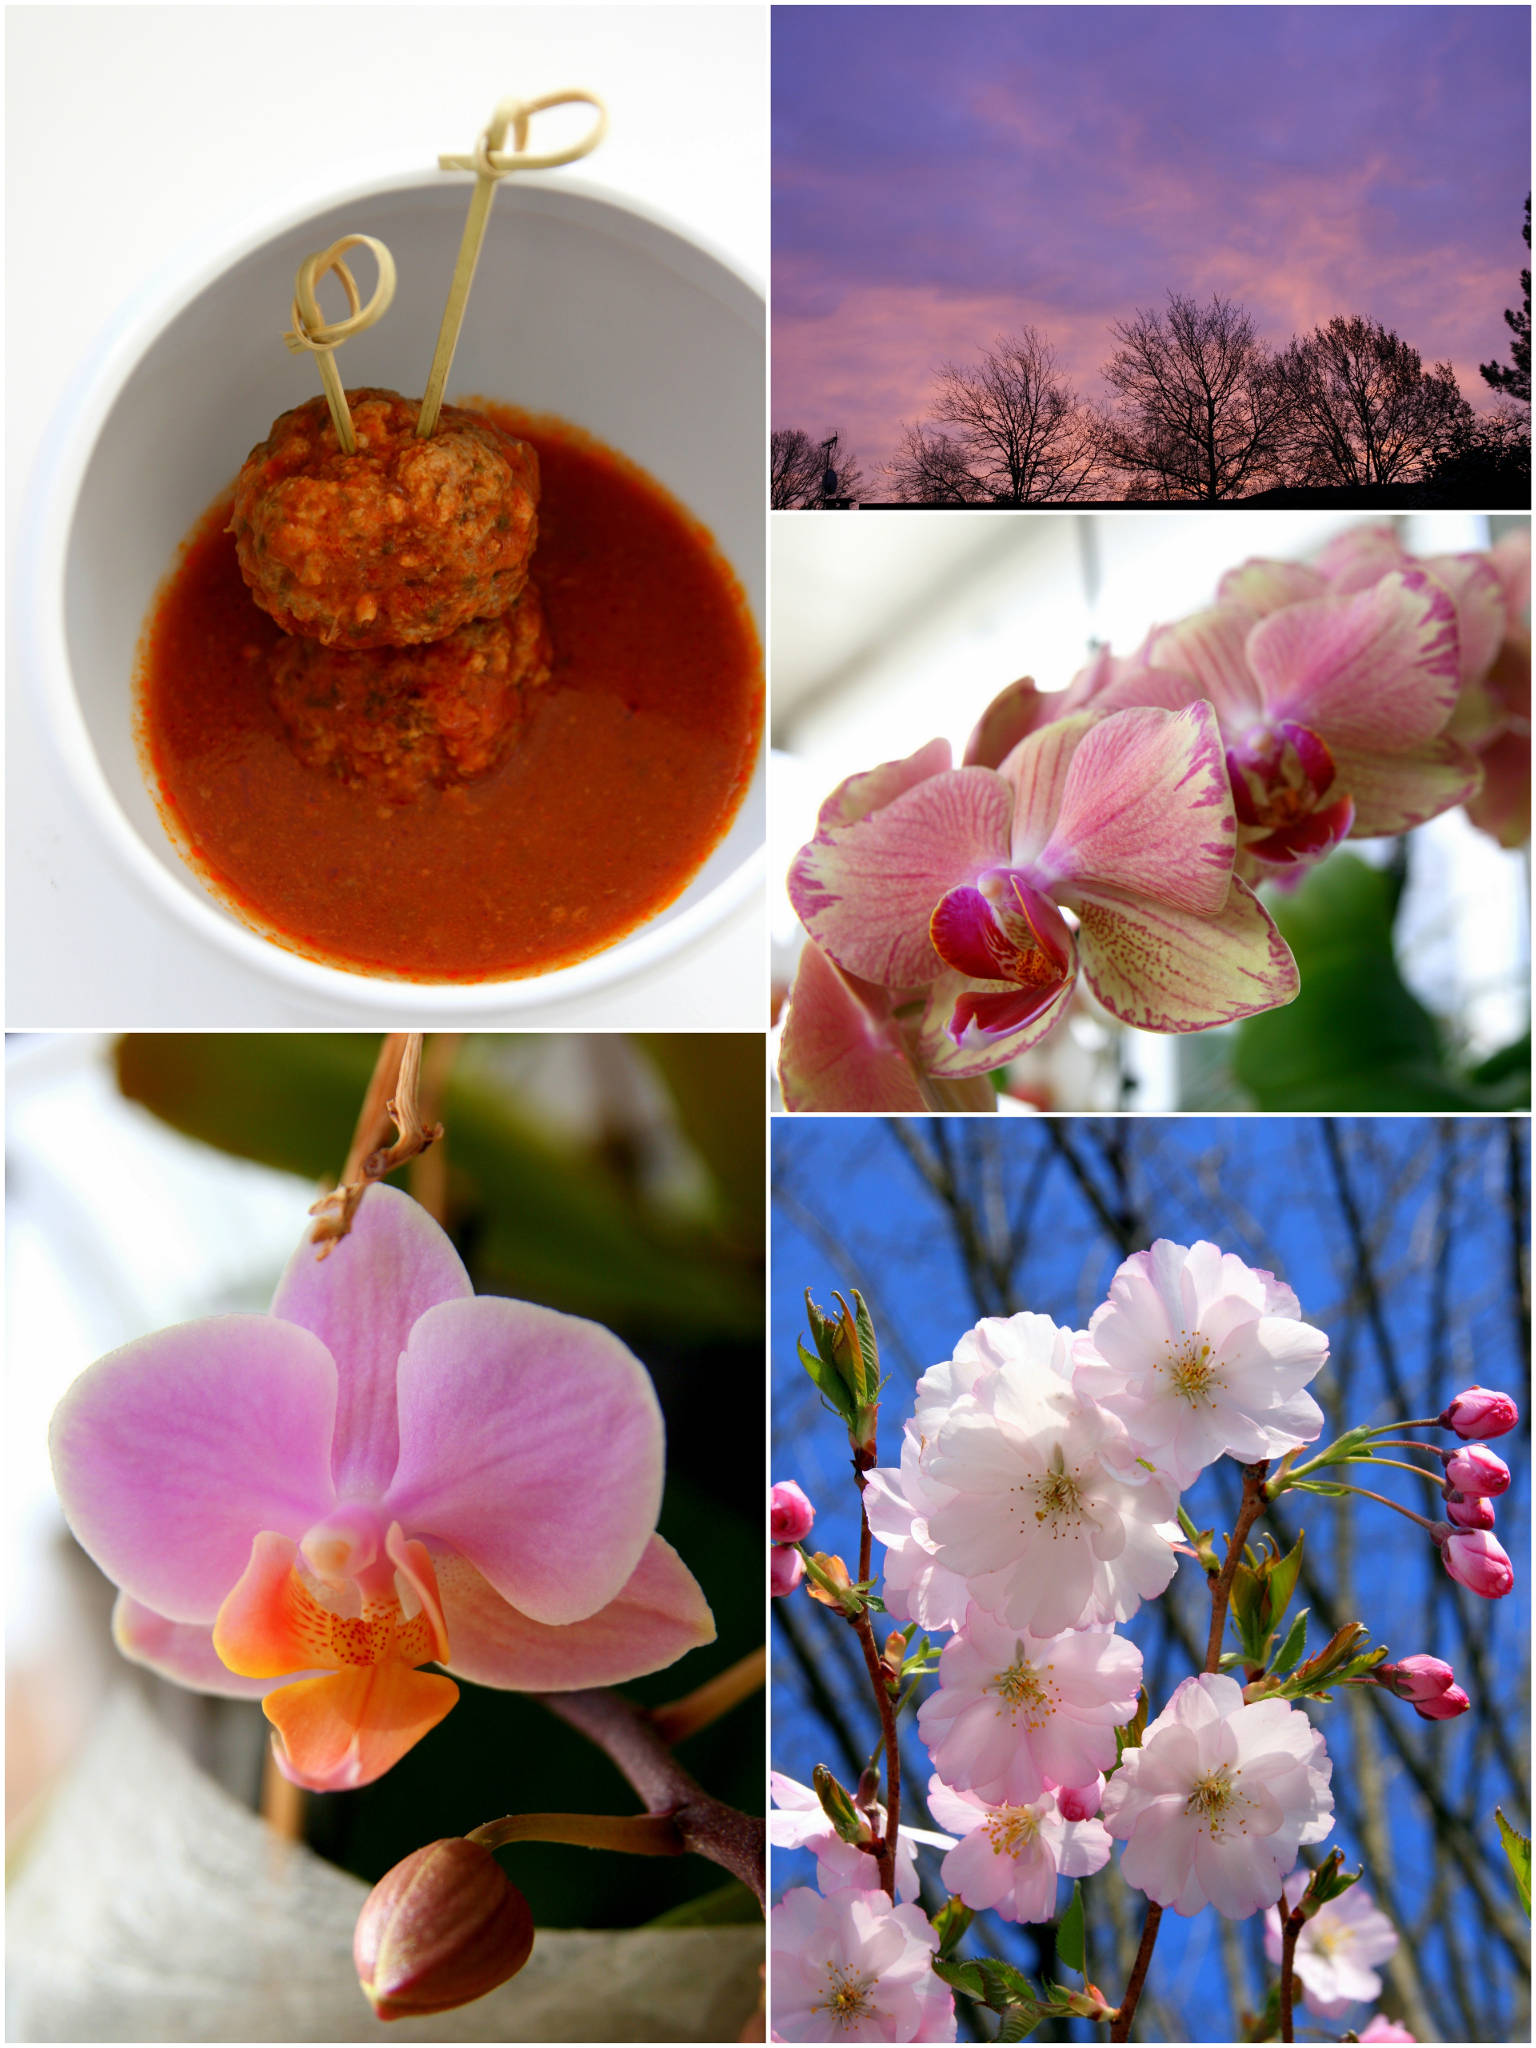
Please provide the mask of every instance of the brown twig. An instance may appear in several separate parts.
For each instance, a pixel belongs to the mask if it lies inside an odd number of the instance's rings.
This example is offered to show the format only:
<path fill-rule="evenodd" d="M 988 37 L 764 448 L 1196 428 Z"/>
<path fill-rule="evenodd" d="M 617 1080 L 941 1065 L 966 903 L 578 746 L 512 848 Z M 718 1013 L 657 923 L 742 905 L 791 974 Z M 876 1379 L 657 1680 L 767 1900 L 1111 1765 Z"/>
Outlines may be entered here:
<path fill-rule="evenodd" d="M 900 1812 L 900 1756 L 886 1667 L 881 1658 L 867 1608 L 851 1619 L 858 1637 L 880 1714 L 886 1755 L 886 1833 L 876 1856 L 882 1888 L 895 1901 L 895 1864 Z"/>
<path fill-rule="evenodd" d="M 435 1033 L 424 1048 L 421 1065 L 420 1113 L 423 1124 L 441 1126 L 441 1116 L 448 1082 L 463 1039 L 462 1032 Z M 440 1226 L 446 1226 L 448 1201 L 448 1146 L 439 1141 L 411 1161 L 407 1182 L 412 1196 Z"/>
<path fill-rule="evenodd" d="M 316 1219 L 309 1238 L 321 1259 L 349 1232 L 359 1203 L 367 1188 L 421 1153 L 443 1135 L 442 1125 L 423 1121 L 417 1101 L 423 1040 L 421 1033 L 392 1033 L 385 1036 L 365 1097 L 339 1185 L 313 1205 L 310 1212 Z"/>
<path fill-rule="evenodd" d="M 1164 1908 L 1149 1899 L 1141 1940 L 1123 2001 L 1111 2024 L 1110 2042 L 1125 2042 L 1129 2040 L 1130 2030 L 1149 1969 Z"/>
<path fill-rule="evenodd" d="M 1221 1572 L 1211 1586 L 1212 1616 L 1204 1670 L 1212 1674 L 1219 1669 L 1230 1591 L 1248 1534 L 1265 1506 L 1264 1481 L 1268 1471 L 1268 1460 L 1243 1467 L 1243 1496 Z"/>
<path fill-rule="evenodd" d="M 737 1661 L 726 1670 L 681 1698 L 649 1710 L 648 1719 L 662 1741 L 670 1747 L 721 1717 L 764 1685 L 766 1674 L 766 1647 L 760 1647 Z"/>
<path fill-rule="evenodd" d="M 640 1797 L 649 1814 L 669 1818 L 685 1848 L 720 1865 L 747 1884 L 765 1906 L 766 1823 L 761 1817 L 748 1815 L 715 1799 L 676 1761 L 642 1709 L 613 1690 L 594 1690 L 540 1695 L 543 1705 L 602 1749 Z"/>
<path fill-rule="evenodd" d="M 1294 1967 L 1296 1944 L 1305 1920 L 1298 1901 L 1297 1906 L 1284 1915 L 1282 1926 L 1282 1949 L 1280 1983 L 1280 2006 L 1281 2040 L 1286 2043 L 1294 2043 Z"/>

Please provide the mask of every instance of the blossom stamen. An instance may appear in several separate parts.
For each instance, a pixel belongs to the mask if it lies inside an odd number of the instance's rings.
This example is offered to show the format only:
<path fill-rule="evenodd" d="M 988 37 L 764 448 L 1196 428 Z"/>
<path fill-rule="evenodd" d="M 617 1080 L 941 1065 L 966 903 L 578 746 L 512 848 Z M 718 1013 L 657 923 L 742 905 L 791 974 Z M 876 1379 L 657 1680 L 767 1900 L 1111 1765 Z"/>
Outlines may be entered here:
<path fill-rule="evenodd" d="M 983 1824 L 983 1830 L 995 1854 L 1017 1858 L 1033 1844 L 1040 1831 L 1038 1818 L 1030 1807 L 1009 1805 L 999 1808 Z"/>
<path fill-rule="evenodd" d="M 826 1996 L 813 2004 L 812 2011 L 825 2011 L 833 2025 L 842 2032 L 873 2015 L 873 2002 L 871 1996 L 874 1980 L 866 1975 L 859 1975 L 829 1961 L 825 1966 L 829 1982 Z"/>
<path fill-rule="evenodd" d="M 1212 1405 L 1212 1386 L 1225 1388 L 1220 1359 L 1214 1355 L 1211 1345 L 1196 1332 L 1192 1338 L 1185 1332 L 1180 1333 L 1181 1341 L 1176 1347 L 1171 1341 L 1167 1347 L 1168 1355 L 1161 1363 L 1161 1370 L 1167 1374 L 1176 1393 L 1193 1407 L 1201 1404 Z"/>

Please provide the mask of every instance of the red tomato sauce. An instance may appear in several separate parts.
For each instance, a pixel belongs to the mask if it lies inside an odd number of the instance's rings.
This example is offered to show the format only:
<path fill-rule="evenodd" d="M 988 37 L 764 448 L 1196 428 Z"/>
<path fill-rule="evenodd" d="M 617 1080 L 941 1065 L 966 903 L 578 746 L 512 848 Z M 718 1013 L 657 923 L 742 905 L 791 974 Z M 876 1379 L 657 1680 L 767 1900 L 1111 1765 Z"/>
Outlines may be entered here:
<path fill-rule="evenodd" d="M 533 575 L 545 607 L 555 655 L 551 681 L 530 694 L 529 715 L 505 764 L 490 776 L 394 804 L 300 763 L 270 701 L 266 672 L 282 632 L 255 604 L 238 571 L 226 496 L 197 523 L 157 597 L 139 649 L 136 682 L 140 752 L 166 826 L 191 863 L 231 909 L 268 938 L 327 964 L 418 981 L 472 981 L 527 976 L 577 961 L 614 943 L 679 895 L 726 831 L 752 776 L 763 716 L 762 654 L 743 591 L 707 532 L 639 468 L 564 423 L 476 399 L 467 403 L 536 445 L 544 481 Z"/>

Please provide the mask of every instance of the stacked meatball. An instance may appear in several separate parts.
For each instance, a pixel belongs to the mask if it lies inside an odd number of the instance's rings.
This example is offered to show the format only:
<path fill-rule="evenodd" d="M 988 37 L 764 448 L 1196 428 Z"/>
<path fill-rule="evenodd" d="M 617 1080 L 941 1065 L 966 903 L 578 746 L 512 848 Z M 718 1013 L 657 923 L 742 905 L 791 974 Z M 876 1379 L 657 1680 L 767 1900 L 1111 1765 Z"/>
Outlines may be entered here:
<path fill-rule="evenodd" d="M 444 406 L 436 432 L 423 441 L 415 437 L 418 402 L 368 388 L 348 395 L 358 450 L 342 452 L 323 397 L 282 415 L 244 464 L 236 486 L 232 523 L 240 569 L 257 602 L 289 636 L 272 659 L 272 698 L 299 759 L 396 802 L 488 773 L 503 761 L 526 709 L 527 694 L 549 679 L 550 642 L 529 569 L 537 538 L 538 462 L 534 449 L 475 414 Z"/>

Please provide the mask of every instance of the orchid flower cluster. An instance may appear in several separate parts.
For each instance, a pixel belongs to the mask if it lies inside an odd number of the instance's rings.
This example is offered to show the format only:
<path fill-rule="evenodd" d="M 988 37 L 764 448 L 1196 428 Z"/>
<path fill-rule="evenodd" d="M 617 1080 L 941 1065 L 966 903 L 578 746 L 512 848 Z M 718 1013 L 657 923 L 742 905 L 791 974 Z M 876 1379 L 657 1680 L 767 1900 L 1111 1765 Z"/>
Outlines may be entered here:
<path fill-rule="evenodd" d="M 1330 1349 L 1288 1285 L 1211 1244 L 1160 1241 L 1126 1259 L 1084 1331 L 1033 1313 L 983 1320 L 918 1381 L 897 1464 L 878 1463 L 874 1406 L 880 1387 L 873 1321 L 859 1295 L 826 1316 L 807 1299 L 813 1343 L 799 1352 L 825 1403 L 847 1425 L 862 1502 L 858 1570 L 806 1546 L 814 1510 L 799 1486 L 781 1481 L 770 1504 L 776 1555 L 793 1550 L 800 1567 L 774 1566 L 775 1593 L 801 1588 L 857 1634 L 880 1722 L 880 1742 L 851 1791 L 820 1765 L 810 1786 L 776 1775 L 770 1840 L 816 1854 L 819 1885 L 790 1890 L 774 1909 L 770 2001 L 774 2038 L 795 2041 L 956 2039 L 955 1990 L 1001 2014 L 1000 2039 L 1020 2039 L 1045 2016 L 1083 2015 L 1127 2039 L 1163 1913 L 1268 1914 L 1280 1977 L 1249 2038 L 1292 2037 L 1296 1986 L 1314 2014 L 1330 2019 L 1381 1991 L 1376 1969 L 1398 1938 L 1333 1850 L 1311 1869 L 1299 1860 L 1333 1830 L 1332 1759 L 1300 1701 L 1327 1701 L 1339 1684 L 1377 1686 L 1435 1720 L 1465 1712 L 1470 1700 L 1441 1659 L 1415 1654 L 1393 1663 L 1357 1621 L 1307 1657 L 1305 1613 L 1286 1623 L 1304 1552 L 1247 1544 L 1255 1523 L 1282 1490 L 1374 1495 L 1343 1477 L 1416 1428 L 1446 1427 L 1459 1443 L 1412 1469 L 1443 1489 L 1447 1515 L 1508 1485 L 1508 1470 L 1480 1441 L 1515 1426 L 1514 1402 L 1474 1386 L 1439 1415 L 1353 1430 L 1306 1458 L 1325 1420 L 1309 1389 Z M 1090 1982 L 1036 1986 L 997 1956 L 959 1952 L 978 1910 L 1020 1923 L 1056 1921 L 1059 1882 L 1102 1872 L 1119 1844 L 1120 1877 L 1146 1899 L 1146 1925 L 1132 1977 L 1117 2001 Z M 1211 1590 L 1206 1662 L 1154 1711 L 1139 1650 L 1120 1626 L 1170 1587 L 1182 1556 L 1197 1560 Z M 1224 1555 L 1183 1509 L 1180 1494 L 1222 1456 L 1240 1462 L 1244 1497 Z M 932 1762 L 926 1803 L 941 1832 L 902 1826 L 897 1721 L 916 1699 L 917 1734 Z M 1509 1591 L 1509 1580 L 1466 1568 L 1456 1544 L 1487 1532 L 1417 1516 L 1455 1579 L 1488 1597 Z M 1075 1887 L 1056 1929 L 1056 1955 L 1075 1973 L 1085 1972 L 1082 1904 Z M 919 1901 L 919 1857 L 936 1850 L 946 1901 L 930 1918 Z M 1412 2038 L 1379 2015 L 1362 2039 Z M 876 1642 L 877 1613 L 905 1624 Z"/>
<path fill-rule="evenodd" d="M 1064 692 L 1042 693 L 1029 678 L 1011 685 L 983 713 L 956 768 L 946 740 L 843 781 L 821 807 L 816 834 L 791 865 L 788 893 L 808 935 L 784 1024 L 779 1073 L 786 1108 L 811 1112 L 990 1106 L 978 1080 L 1040 1042 L 1064 1019 L 1080 980 L 1120 1023 L 1159 1034 L 1205 1030 L 1289 1003 L 1300 988 L 1294 958 L 1254 890 L 1265 881 L 1293 882 L 1342 841 L 1401 834 L 1458 805 L 1506 847 L 1528 837 L 1530 800 L 1529 530 L 1482 553 L 1412 559 L 1386 529 L 1353 529 L 1326 547 L 1315 566 L 1254 559 L 1222 577 L 1214 606 L 1151 632 L 1129 658 L 1102 649 Z"/>

